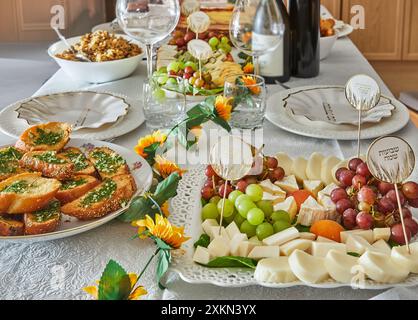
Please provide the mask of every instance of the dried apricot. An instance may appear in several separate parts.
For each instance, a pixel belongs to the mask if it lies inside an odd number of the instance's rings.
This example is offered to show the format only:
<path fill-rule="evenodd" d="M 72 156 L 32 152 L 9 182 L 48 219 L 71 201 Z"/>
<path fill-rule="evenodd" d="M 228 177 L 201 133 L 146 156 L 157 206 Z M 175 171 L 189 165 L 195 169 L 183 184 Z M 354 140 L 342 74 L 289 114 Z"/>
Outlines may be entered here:
<path fill-rule="evenodd" d="M 301 206 L 309 197 L 310 196 L 314 197 L 314 195 L 310 192 L 306 190 L 298 190 L 290 194 L 293 196 L 297 205 L 298 209 L 299 210 Z"/>
<path fill-rule="evenodd" d="M 331 220 L 321 220 L 316 222 L 310 227 L 310 232 L 315 234 L 315 235 L 324 237 L 337 242 L 341 242 L 340 233 L 341 232 L 345 230 L 340 224 L 335 221 Z"/>

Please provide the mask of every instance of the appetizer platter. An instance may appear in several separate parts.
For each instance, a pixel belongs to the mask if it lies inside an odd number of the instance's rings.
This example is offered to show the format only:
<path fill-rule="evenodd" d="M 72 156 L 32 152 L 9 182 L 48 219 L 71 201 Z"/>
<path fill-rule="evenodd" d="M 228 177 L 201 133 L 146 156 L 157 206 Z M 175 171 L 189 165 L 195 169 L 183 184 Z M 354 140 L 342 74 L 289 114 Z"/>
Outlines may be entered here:
<path fill-rule="evenodd" d="M 414 208 L 418 207 L 418 183 L 410 181 L 398 185 L 409 244 L 410 254 L 407 250 L 393 185 L 378 181 L 371 176 L 364 157 L 345 159 L 314 153 L 307 159 L 300 157 L 292 159 L 285 153 L 280 153 L 273 157 L 264 157 L 263 172 L 256 176 L 247 176 L 240 180 L 226 185 L 210 166 L 196 168 L 186 173 L 179 186 L 178 195 L 171 203 L 177 213 L 171 218 L 176 222 L 184 224 L 193 241 L 184 245 L 185 253 L 176 256 L 173 262 L 173 270 L 179 273 L 183 280 L 193 283 L 209 283 L 221 286 L 246 286 L 256 284 L 269 287 L 286 287 L 302 285 L 324 288 L 351 286 L 367 289 L 379 289 L 397 286 L 410 286 L 418 284 L 418 224 L 413 215 Z M 219 220 L 224 193 L 226 195 L 222 225 Z"/>
<path fill-rule="evenodd" d="M 146 161 L 125 148 L 106 142 L 77 139 L 70 139 L 71 127 L 67 123 L 51 122 L 31 127 L 25 131 L 14 145 L 4 146 L 0 150 L 0 240 L 19 241 L 39 241 L 57 239 L 80 233 L 99 226 L 118 216 L 126 209 L 134 195 L 147 191 L 152 181 L 152 171 Z"/>

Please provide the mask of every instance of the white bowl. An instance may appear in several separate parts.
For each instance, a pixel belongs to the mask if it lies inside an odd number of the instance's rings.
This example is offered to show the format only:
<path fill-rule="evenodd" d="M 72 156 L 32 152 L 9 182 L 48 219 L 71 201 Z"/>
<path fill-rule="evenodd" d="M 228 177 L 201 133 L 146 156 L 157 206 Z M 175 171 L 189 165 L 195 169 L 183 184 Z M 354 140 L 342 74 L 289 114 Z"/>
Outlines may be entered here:
<path fill-rule="evenodd" d="M 320 60 L 322 60 L 328 57 L 331 52 L 333 47 L 335 43 L 338 38 L 338 34 L 336 32 L 333 36 L 321 37 L 320 40 Z"/>
<path fill-rule="evenodd" d="M 117 36 L 123 37 L 127 40 L 140 46 L 142 50 L 142 53 L 136 56 L 119 60 L 99 62 L 84 62 L 67 60 L 56 57 L 55 55 L 61 53 L 67 49 L 64 43 L 61 41 L 55 43 L 48 48 L 48 53 L 64 71 L 68 75 L 75 80 L 83 82 L 96 83 L 101 83 L 113 81 L 127 77 L 135 71 L 143 57 L 145 51 L 138 42 L 133 40 L 127 36 L 118 34 Z M 72 46 L 81 40 L 81 36 L 69 38 L 68 41 Z"/>

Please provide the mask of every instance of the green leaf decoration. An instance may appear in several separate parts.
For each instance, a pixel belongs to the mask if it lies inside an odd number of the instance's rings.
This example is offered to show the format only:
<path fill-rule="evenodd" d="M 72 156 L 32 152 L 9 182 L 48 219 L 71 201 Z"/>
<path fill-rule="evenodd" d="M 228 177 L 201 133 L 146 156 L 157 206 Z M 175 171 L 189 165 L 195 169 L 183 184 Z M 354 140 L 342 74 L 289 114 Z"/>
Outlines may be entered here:
<path fill-rule="evenodd" d="M 110 260 L 106 266 L 100 279 L 98 290 L 98 300 L 127 300 L 131 291 L 131 285 L 129 277 L 126 271 L 114 260 Z"/>
<path fill-rule="evenodd" d="M 226 130 L 226 131 L 231 132 L 232 129 L 231 128 L 229 124 L 223 119 L 219 117 L 215 117 L 211 119 L 213 120 L 212 121 Z"/>
<path fill-rule="evenodd" d="M 206 265 L 203 265 L 210 268 L 248 268 L 255 269 L 258 262 L 252 259 L 243 257 L 226 256 L 224 257 L 219 257 L 212 260 Z"/>
<path fill-rule="evenodd" d="M 162 250 L 171 250 L 172 248 L 172 247 L 162 240 L 160 238 L 152 236 L 151 238 L 154 240 L 158 248 Z"/>
<path fill-rule="evenodd" d="M 300 224 L 296 224 L 298 225 L 295 225 L 295 228 L 300 232 L 310 232 L 310 227 L 308 226 L 304 226 Z"/>
<path fill-rule="evenodd" d="M 156 151 L 160 148 L 160 143 L 158 142 L 156 142 L 145 148 L 144 147 L 144 152 L 148 155 L 146 159 L 148 163 L 149 163 L 151 167 L 155 162 L 154 160 L 156 155 Z"/>
<path fill-rule="evenodd" d="M 360 257 L 361 255 L 355 252 L 347 252 L 348 255 L 355 257 Z"/>
<path fill-rule="evenodd" d="M 206 234 L 202 234 L 196 242 L 194 243 L 194 247 L 197 248 L 199 246 L 206 248 L 207 248 L 210 243 L 210 237 Z"/>
<path fill-rule="evenodd" d="M 157 269 L 156 271 L 157 281 L 159 285 L 160 289 L 165 289 L 165 286 L 162 285 L 161 282 L 162 277 L 164 276 L 168 269 L 171 261 L 171 250 L 160 250 L 158 256 Z"/>
<path fill-rule="evenodd" d="M 173 173 L 168 177 L 160 183 L 158 185 L 155 191 L 153 198 L 159 205 L 161 205 L 178 194 L 177 193 L 178 184 L 180 180 L 180 175 L 176 172 L 174 173 Z"/>

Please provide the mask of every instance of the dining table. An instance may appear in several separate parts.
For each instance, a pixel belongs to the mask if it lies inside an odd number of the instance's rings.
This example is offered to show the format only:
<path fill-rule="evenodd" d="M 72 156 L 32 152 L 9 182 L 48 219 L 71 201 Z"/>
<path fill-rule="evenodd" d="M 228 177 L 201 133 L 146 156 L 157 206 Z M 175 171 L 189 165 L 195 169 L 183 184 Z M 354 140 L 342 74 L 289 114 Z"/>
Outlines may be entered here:
<path fill-rule="evenodd" d="M 151 240 L 131 239 L 137 230 L 131 225 L 115 219 L 102 226 L 84 233 L 66 238 L 44 242 L 18 242 L 0 241 L 0 299 L 91 299 L 81 288 L 94 284 L 100 277 L 105 266 L 110 259 L 116 260 L 129 272 L 139 272 L 156 249 Z M 258 286 L 251 286 L 238 288 L 220 287 L 208 284 L 191 284 L 184 281 L 175 272 L 169 271 L 164 280 L 167 289 L 160 289 L 155 279 L 155 260 L 139 282 L 149 292 L 143 299 L 203 299 L 218 300 L 235 299 L 239 300 L 254 299 L 316 299 L 320 300 L 333 299 L 349 300 L 356 299 L 418 299 L 418 287 L 398 288 L 379 290 L 364 290 L 347 287 L 328 289 L 321 289 L 304 286 L 277 289 Z M 144 60 L 132 75 L 124 79 L 102 84 L 93 84 L 73 81 L 62 70 L 54 71 L 58 68 L 46 59 L 35 61 L 30 59 L 31 53 L 15 58 L 3 58 L 0 51 L 0 77 L 6 79 L 9 87 L 0 84 L 0 109 L 5 107 L 16 99 L 16 91 L 23 87 L 25 91 L 19 93 L 20 97 L 78 90 L 90 90 L 119 93 L 136 100 L 141 100 L 142 85 L 145 79 L 146 65 Z M 284 85 L 293 88 L 315 84 L 320 85 L 344 85 L 351 76 L 358 74 L 366 74 L 377 80 L 384 95 L 393 97 L 389 89 L 366 59 L 349 38 L 340 38 L 336 43 L 331 55 L 321 62 L 319 76 L 309 79 L 293 78 Z M 265 146 L 264 153 L 271 154 L 286 152 L 292 157 L 301 156 L 307 157 L 314 152 L 345 158 L 355 155 L 358 141 L 344 141 L 320 139 L 300 136 L 283 130 L 265 120 L 262 131 Z M 144 123 L 133 131 L 111 141 L 132 151 L 139 138 L 151 132 Z M 418 150 L 418 128 L 411 122 L 396 134 L 408 141 L 414 150 Z M 0 145 L 11 143 L 14 139 L 0 132 Z M 281 85 L 268 85 L 268 94 L 286 89 Z M 33 50 L 42 55 L 46 55 L 46 48 L 35 46 Z M 372 140 L 361 140 L 362 150 L 366 150 Z M 416 166 L 411 179 L 418 180 L 418 172 Z M 55 73 L 51 76 L 47 75 L 48 70 Z M 49 78 L 42 85 L 41 80 L 45 78 Z M 32 50 L 29 45 L 24 50 Z M 14 57 L 13 53 L 8 52 L 10 57 Z M 19 69 L 19 74 L 12 71 Z M 16 45 L 16 53 L 20 50 Z"/>

